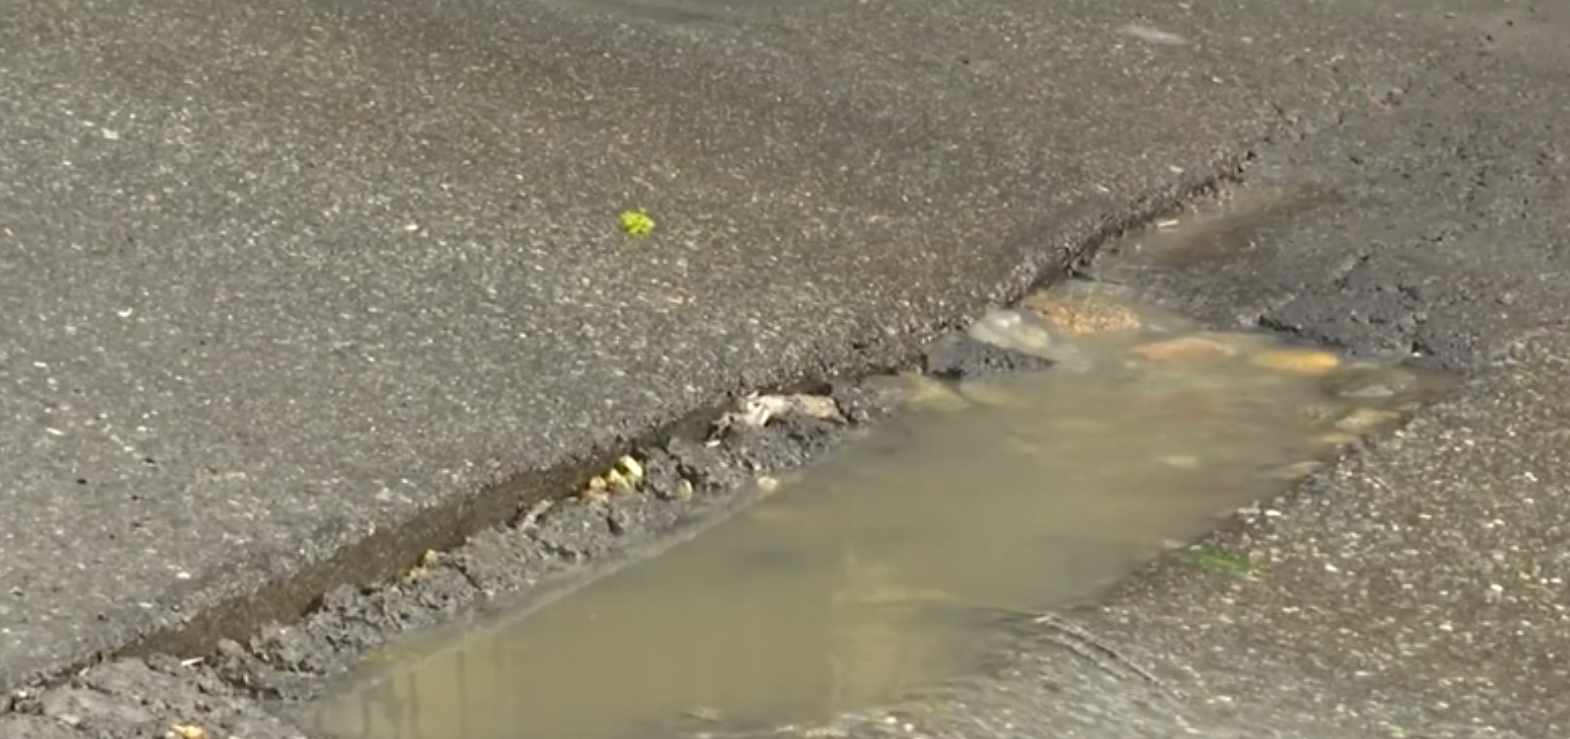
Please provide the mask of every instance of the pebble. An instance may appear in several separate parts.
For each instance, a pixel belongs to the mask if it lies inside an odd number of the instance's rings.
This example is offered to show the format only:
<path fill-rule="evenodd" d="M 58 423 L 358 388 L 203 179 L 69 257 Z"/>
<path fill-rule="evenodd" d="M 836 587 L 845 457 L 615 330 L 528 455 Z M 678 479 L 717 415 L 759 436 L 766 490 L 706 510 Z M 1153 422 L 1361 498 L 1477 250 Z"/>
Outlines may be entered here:
<path fill-rule="evenodd" d="M 1079 295 L 1064 299 L 1050 292 L 1039 292 L 1026 297 L 1020 302 L 1020 307 L 1044 318 L 1055 328 L 1067 336 L 1077 336 L 1134 330 L 1141 327 L 1141 322 L 1137 314 L 1131 309 L 1082 291 Z"/>
<path fill-rule="evenodd" d="M 993 345 L 1043 358 L 1056 363 L 1055 370 L 1082 374 L 1093 367 L 1082 348 L 1071 343 L 1056 340 L 1048 329 L 1035 320 L 1017 311 L 993 310 L 988 312 L 967 330 L 971 338 Z"/>
<path fill-rule="evenodd" d="M 1348 433 L 1360 435 L 1365 435 L 1381 427 L 1399 420 L 1402 416 L 1394 412 L 1370 408 L 1356 408 L 1348 413 L 1335 423 L 1336 428 Z"/>
<path fill-rule="evenodd" d="M 1186 336 L 1178 338 L 1159 341 L 1135 347 L 1130 352 L 1143 360 L 1162 364 L 1190 366 L 1212 362 L 1231 357 L 1237 352 L 1234 348 L 1216 340 L 1199 336 Z"/>
<path fill-rule="evenodd" d="M 1361 441 L 1361 437 L 1353 434 L 1345 433 L 1331 433 L 1320 436 L 1315 441 L 1324 446 L 1342 447 L 1354 445 Z"/>
<path fill-rule="evenodd" d="M 1000 309 L 992 309 L 969 327 L 968 332 L 972 338 L 993 345 L 1043 357 L 1052 347 L 1053 341 L 1050 333 L 1044 328 L 1028 323 L 1023 315 L 1016 311 Z"/>
<path fill-rule="evenodd" d="M 1326 374 L 1338 368 L 1341 362 L 1338 356 L 1330 352 L 1317 350 L 1289 349 L 1275 349 L 1262 352 L 1252 357 L 1251 363 L 1261 368 L 1293 374 L 1313 376 Z"/>

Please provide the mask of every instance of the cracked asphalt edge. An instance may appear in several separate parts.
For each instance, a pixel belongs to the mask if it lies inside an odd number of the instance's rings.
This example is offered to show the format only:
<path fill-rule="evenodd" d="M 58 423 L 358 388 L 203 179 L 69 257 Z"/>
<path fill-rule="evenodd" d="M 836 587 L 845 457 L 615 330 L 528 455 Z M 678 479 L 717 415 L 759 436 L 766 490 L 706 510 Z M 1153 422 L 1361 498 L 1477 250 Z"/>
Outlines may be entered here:
<path fill-rule="evenodd" d="M 573 500 L 546 510 L 518 509 L 509 520 L 482 529 L 446 552 L 411 553 L 403 577 L 388 582 L 338 584 L 295 623 L 257 625 L 244 640 L 220 639 L 191 648 L 179 633 L 161 635 L 92 664 L 64 666 L 52 676 L 0 696 L 0 735 L 52 739 L 180 737 L 183 729 L 231 739 L 303 739 L 297 710 L 371 652 L 393 641 L 469 624 L 495 610 L 538 608 L 612 571 L 687 540 L 758 498 L 758 477 L 785 473 L 859 434 L 894 407 L 890 398 L 868 395 L 855 379 L 836 383 L 815 381 L 847 409 L 847 423 L 838 427 L 795 420 L 743 443 L 731 441 L 702 453 L 671 439 L 631 445 L 650 460 L 645 466 L 653 494 L 634 494 L 604 504 Z M 1020 246 L 1020 268 L 993 292 L 996 303 L 1009 304 L 1031 287 L 1080 273 L 1092 263 L 1100 246 L 1183 205 L 1204 201 L 1243 181 L 1246 166 L 1263 147 L 1332 135 L 1345 121 L 1341 112 L 1316 114 L 1283 110 L 1279 130 L 1218 159 L 1207 172 L 1192 168 L 1132 203 L 1092 202 L 1065 215 L 1057 231 Z M 850 347 L 844 366 L 862 366 L 861 378 L 887 374 L 908 364 L 879 361 L 933 336 L 898 336 L 889 347 Z M 540 480 L 584 479 L 627 449 L 582 455 L 600 463 L 540 472 Z M 655 441 L 720 411 L 701 409 L 645 436 Z M 693 498 L 661 497 L 659 490 L 672 479 L 693 484 Z M 239 601 L 219 610 L 244 622 L 246 604 Z M 575 488 L 544 491 L 551 501 L 575 492 Z M 721 467 L 701 467 L 707 453 Z"/>
<path fill-rule="evenodd" d="M 844 414 L 843 424 L 792 416 L 750 435 L 726 435 L 716 447 L 692 439 L 692 430 L 715 418 L 730 404 L 694 411 L 621 450 L 601 450 L 579 457 L 596 461 L 531 475 L 559 486 L 528 498 L 505 521 L 485 527 L 448 552 L 410 552 L 402 578 L 376 583 L 337 583 L 298 622 L 248 625 L 246 597 L 190 618 L 186 629 L 156 635 L 93 664 L 63 666 L 59 673 L 0 695 L 0 735 L 50 739 L 181 737 L 183 732 L 235 739 L 296 739 L 307 736 L 297 711 L 370 653 L 397 639 L 470 623 L 498 609 L 537 609 L 619 568 L 654 555 L 741 510 L 760 496 L 759 478 L 786 473 L 858 435 L 897 406 L 899 400 L 871 390 L 861 381 L 933 360 L 933 347 L 969 352 L 992 350 L 972 342 L 932 341 L 954 335 L 952 326 L 890 340 L 893 345 L 926 346 L 907 361 L 877 361 L 892 354 L 886 347 L 854 347 L 848 365 L 865 369 L 839 379 L 805 378 L 788 386 L 812 386 L 832 396 Z M 1219 155 L 1207 171 L 1188 169 L 1130 204 L 1094 203 L 1075 210 L 1055 233 L 1020 247 L 1020 268 L 992 293 L 1009 304 L 1030 288 L 1060 279 L 1099 246 L 1183 204 L 1203 199 L 1240 174 L 1253 146 L 1241 146 L 1239 155 Z M 562 480 L 585 480 L 628 451 L 641 462 L 645 477 L 636 492 L 596 501 L 575 496 L 582 487 L 561 485 Z M 1017 357 L 955 371 L 966 376 L 991 368 L 1037 369 Z M 251 634 L 243 640 L 222 637 L 236 630 Z"/>
<path fill-rule="evenodd" d="M 1551 389 L 1565 363 L 1565 313 L 1562 209 L 1521 207 L 1564 188 L 1565 139 L 1522 111 L 1519 80 L 1500 64 L 1460 58 L 1393 96 L 1377 111 L 1345 122 L 1345 135 L 1262 149 L 1242 178 L 1245 188 L 1349 186 L 1362 202 L 1323 210 L 1309 197 L 1255 220 L 1223 224 L 1235 246 L 1173 269 L 1140 269 L 1125 277 L 1094 261 L 1085 270 L 1129 284 L 1139 298 L 1194 315 L 1216 328 L 1263 328 L 1285 338 L 1361 355 L 1418 354 L 1420 362 L 1457 371 L 1464 382 L 1396 429 L 1270 502 L 1246 507 L 1198 544 L 1208 551 L 1279 569 L 1266 578 L 1210 571 L 1176 555 L 1158 559 L 1123 581 L 1100 603 L 1063 614 L 1084 639 L 1037 628 L 997 655 L 992 673 L 943 685 L 892 705 L 844 714 L 827 724 L 729 734 L 733 737 L 824 736 L 859 739 L 917 735 L 936 739 L 1203 736 L 1213 739 L 1402 736 L 1505 739 L 1564 735 L 1562 688 L 1563 602 L 1551 592 L 1536 601 L 1497 587 L 1510 567 L 1531 574 L 1535 557 L 1557 557 L 1564 519 L 1531 504 L 1512 508 L 1476 496 L 1479 472 L 1508 471 L 1513 494 L 1550 496 L 1540 481 L 1558 479 L 1555 446 L 1540 441 L 1562 434 L 1563 404 Z M 1437 606 L 1410 593 L 1448 593 L 1457 582 L 1480 584 L 1478 598 L 1530 615 L 1534 628 L 1494 612 Z M 1453 639 L 1431 663 L 1412 647 L 1453 631 Z M 1393 531 L 1404 531 L 1422 546 L 1391 546 Z M 1421 612 L 1415 623 L 1383 614 Z M 1438 556 L 1413 568 L 1409 557 Z M 1384 239 L 1375 250 L 1358 238 Z"/>

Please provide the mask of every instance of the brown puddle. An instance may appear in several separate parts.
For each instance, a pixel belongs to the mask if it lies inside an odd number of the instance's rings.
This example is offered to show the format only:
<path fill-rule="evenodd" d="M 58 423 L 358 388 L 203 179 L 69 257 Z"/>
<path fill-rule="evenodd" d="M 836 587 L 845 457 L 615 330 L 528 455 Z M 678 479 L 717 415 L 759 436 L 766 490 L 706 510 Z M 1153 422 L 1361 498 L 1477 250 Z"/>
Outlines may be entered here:
<path fill-rule="evenodd" d="M 752 509 L 656 559 L 624 569 L 531 616 L 493 623 L 412 655 L 403 654 L 314 710 L 315 727 L 344 739 L 631 739 L 696 735 L 707 725 L 766 725 L 822 719 L 841 709 L 866 708 L 977 668 L 995 637 L 999 609 L 1041 610 L 1084 601 L 1166 548 L 1212 529 L 1221 514 L 1278 493 L 1366 435 L 1388 429 L 1446 385 L 1449 379 L 1390 364 L 1350 364 L 1327 352 L 1286 346 L 1265 335 L 1207 333 L 1186 318 L 1130 302 L 1114 286 L 1075 282 L 1026 299 L 1018 311 L 993 311 L 971 328 L 974 336 L 1058 359 L 1053 370 L 957 386 L 915 376 L 882 379 L 910 399 L 911 409 L 792 481 Z"/>

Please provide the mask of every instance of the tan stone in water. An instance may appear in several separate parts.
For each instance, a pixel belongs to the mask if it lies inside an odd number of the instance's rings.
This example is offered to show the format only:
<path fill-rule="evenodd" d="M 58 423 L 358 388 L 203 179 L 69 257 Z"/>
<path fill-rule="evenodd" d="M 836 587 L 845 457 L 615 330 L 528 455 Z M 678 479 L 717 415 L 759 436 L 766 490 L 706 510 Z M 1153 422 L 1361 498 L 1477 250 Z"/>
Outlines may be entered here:
<path fill-rule="evenodd" d="M 1233 356 L 1236 350 L 1225 343 L 1201 336 L 1186 336 L 1178 338 L 1164 340 L 1132 348 L 1131 353 L 1144 360 L 1161 364 L 1174 365 L 1193 365 L 1216 361 Z"/>
<path fill-rule="evenodd" d="M 1251 363 L 1262 368 L 1294 374 L 1313 376 L 1327 374 L 1341 365 L 1341 359 L 1333 353 L 1317 350 L 1289 349 L 1275 349 L 1258 354 L 1251 359 Z"/>
<path fill-rule="evenodd" d="M 1336 422 L 1335 426 L 1342 431 L 1352 434 L 1365 435 L 1381 427 L 1392 423 L 1400 419 L 1400 414 L 1389 411 L 1367 408 L 1357 408 Z"/>
<path fill-rule="evenodd" d="M 1315 440 L 1320 444 L 1339 448 L 1354 445 L 1361 441 L 1360 437 L 1356 435 L 1347 433 L 1331 433 L 1320 436 Z"/>
<path fill-rule="evenodd" d="M 1042 316 L 1056 329 L 1069 336 L 1077 336 L 1133 330 L 1141 327 L 1141 322 L 1133 310 L 1101 298 L 1089 295 L 1080 295 L 1067 299 L 1058 297 L 1049 292 L 1036 292 L 1020 301 L 1020 308 Z"/>

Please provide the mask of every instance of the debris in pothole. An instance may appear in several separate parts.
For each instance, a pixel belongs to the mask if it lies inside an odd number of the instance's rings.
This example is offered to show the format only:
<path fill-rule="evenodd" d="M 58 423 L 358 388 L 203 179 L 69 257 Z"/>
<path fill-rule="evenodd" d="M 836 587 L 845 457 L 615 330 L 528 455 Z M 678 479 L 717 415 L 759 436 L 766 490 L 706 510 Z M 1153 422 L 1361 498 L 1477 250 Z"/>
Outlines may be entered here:
<path fill-rule="evenodd" d="M 1335 423 L 1336 428 L 1349 434 L 1364 435 L 1401 420 L 1400 414 L 1394 412 L 1364 407 L 1360 407 L 1352 410 Z"/>
<path fill-rule="evenodd" d="M 628 493 L 635 492 L 644 476 L 643 465 L 630 455 L 623 455 L 608 471 L 590 478 L 582 492 L 583 497 L 593 500 L 603 500 L 615 493 Z"/>
<path fill-rule="evenodd" d="M 208 739 L 209 735 L 205 728 L 194 724 L 176 724 L 171 729 L 169 734 L 172 739 Z"/>
<path fill-rule="evenodd" d="M 515 529 L 524 530 L 532 528 L 543 515 L 555 506 L 556 501 L 550 498 L 545 498 L 536 502 L 526 510 L 522 511 L 522 515 L 514 523 Z"/>
<path fill-rule="evenodd" d="M 1041 370 L 1051 366 L 1052 362 L 1040 356 L 1007 346 L 985 342 L 965 333 L 951 332 L 941 337 L 928 348 L 925 359 L 925 371 L 927 375 L 949 380 L 972 380 L 996 374 Z M 998 340 L 1007 343 L 1008 339 Z"/>
<path fill-rule="evenodd" d="M 1055 342 L 1045 327 L 1031 324 L 1022 313 L 1012 310 L 996 308 L 989 310 L 963 333 L 982 343 L 1040 357 L 1048 355 Z"/>
<path fill-rule="evenodd" d="M 624 455 L 618 461 L 618 467 L 624 474 L 626 479 L 632 484 L 636 484 L 643 478 L 644 474 L 643 468 L 637 459 L 629 455 Z"/>
<path fill-rule="evenodd" d="M 610 494 L 609 485 L 603 476 L 597 475 L 590 478 L 581 494 L 583 498 L 597 501 L 607 499 Z"/>
<path fill-rule="evenodd" d="M 422 555 L 418 563 L 405 574 L 404 581 L 408 583 L 416 583 L 429 577 L 433 569 L 439 565 L 442 557 L 441 553 L 433 550 L 427 550 Z"/>
<path fill-rule="evenodd" d="M 734 429 L 761 429 L 774 419 L 794 415 L 838 423 L 847 423 L 833 398 L 821 395 L 797 394 L 781 394 L 777 395 L 753 395 L 743 398 L 736 409 L 725 414 L 715 424 L 716 435 Z"/>

